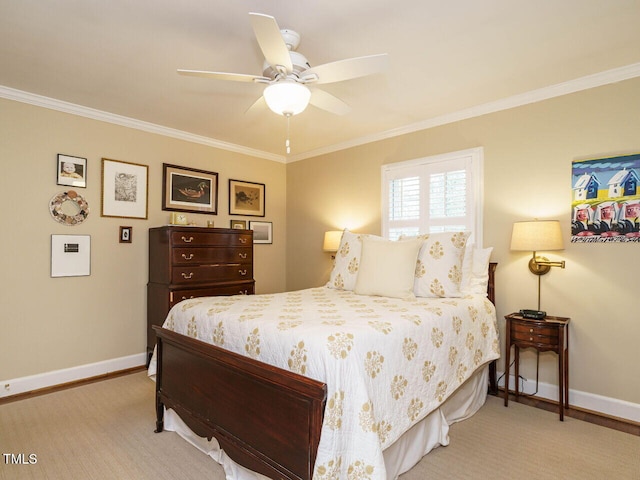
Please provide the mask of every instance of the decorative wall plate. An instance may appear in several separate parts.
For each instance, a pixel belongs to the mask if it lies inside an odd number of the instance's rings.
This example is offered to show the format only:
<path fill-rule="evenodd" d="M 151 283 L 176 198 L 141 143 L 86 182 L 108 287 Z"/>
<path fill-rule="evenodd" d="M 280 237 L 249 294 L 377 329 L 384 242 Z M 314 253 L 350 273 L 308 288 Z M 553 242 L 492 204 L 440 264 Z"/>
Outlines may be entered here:
<path fill-rule="evenodd" d="M 54 219 L 61 224 L 71 226 L 80 224 L 84 222 L 89 214 L 90 209 L 86 200 L 74 190 L 69 190 L 55 195 L 50 201 L 49 205 L 51 214 Z"/>

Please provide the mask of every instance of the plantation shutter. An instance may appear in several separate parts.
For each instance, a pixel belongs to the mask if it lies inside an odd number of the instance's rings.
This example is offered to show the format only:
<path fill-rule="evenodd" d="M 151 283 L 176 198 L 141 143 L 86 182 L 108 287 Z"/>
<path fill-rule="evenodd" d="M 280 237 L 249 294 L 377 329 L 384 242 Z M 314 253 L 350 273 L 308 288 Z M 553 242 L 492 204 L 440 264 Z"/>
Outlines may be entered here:
<path fill-rule="evenodd" d="M 383 190 L 383 236 L 392 239 L 396 239 L 403 235 L 411 236 L 426 233 L 453 231 L 476 231 L 476 239 L 481 233 L 481 171 L 482 149 L 471 150 L 382 166 Z"/>

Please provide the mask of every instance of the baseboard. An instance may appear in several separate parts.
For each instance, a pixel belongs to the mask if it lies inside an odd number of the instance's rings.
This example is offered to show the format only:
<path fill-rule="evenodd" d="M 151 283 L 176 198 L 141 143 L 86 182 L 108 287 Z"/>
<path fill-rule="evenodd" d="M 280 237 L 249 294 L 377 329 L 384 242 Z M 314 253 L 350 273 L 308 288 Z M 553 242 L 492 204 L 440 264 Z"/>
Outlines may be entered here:
<path fill-rule="evenodd" d="M 569 402 L 570 406 L 579 408 L 612 417 L 637 423 L 640 423 L 640 404 L 634 403 L 590 393 L 576 390 L 569 388 Z M 535 396 L 541 398 L 556 402 L 558 401 L 559 390 L 557 385 L 540 382 L 538 384 L 538 390 Z M 535 379 L 531 380 L 520 377 L 520 393 L 529 394 L 533 394 L 536 390 L 536 384 Z M 499 379 L 498 383 L 499 387 L 504 387 L 504 372 L 497 373 Z M 512 374 L 510 377 L 510 390 L 513 390 L 515 383 L 515 378 Z"/>
<path fill-rule="evenodd" d="M 44 389 L 59 385 L 100 376 L 115 372 L 145 365 L 146 359 L 146 353 L 132 355 L 108 360 L 50 372 L 8 380 L 0 380 L 0 398 L 13 396 Z"/>

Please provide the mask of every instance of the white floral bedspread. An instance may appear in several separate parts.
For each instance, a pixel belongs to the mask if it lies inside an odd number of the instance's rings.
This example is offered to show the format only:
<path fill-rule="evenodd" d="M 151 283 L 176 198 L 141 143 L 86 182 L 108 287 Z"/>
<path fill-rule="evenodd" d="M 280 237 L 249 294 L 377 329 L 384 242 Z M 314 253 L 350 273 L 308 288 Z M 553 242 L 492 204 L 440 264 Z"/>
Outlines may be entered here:
<path fill-rule="evenodd" d="M 170 312 L 164 325 L 168 329 L 327 383 L 328 396 L 313 480 L 338 479 L 385 479 L 383 450 L 413 425 L 439 406 L 479 367 L 500 356 L 495 308 L 485 296 L 478 295 L 461 298 L 420 298 L 408 300 L 357 295 L 352 292 L 320 287 L 301 291 L 264 295 L 196 298 L 178 303 Z"/>

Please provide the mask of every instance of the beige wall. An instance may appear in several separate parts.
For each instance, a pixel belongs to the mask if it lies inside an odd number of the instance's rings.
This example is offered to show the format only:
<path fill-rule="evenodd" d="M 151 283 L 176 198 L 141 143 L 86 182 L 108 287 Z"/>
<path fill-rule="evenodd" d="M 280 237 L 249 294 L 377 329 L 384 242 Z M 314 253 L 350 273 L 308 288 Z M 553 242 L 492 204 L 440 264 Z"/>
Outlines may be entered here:
<path fill-rule="evenodd" d="M 147 228 L 168 223 L 169 213 L 161 210 L 162 162 L 219 172 L 219 215 L 188 214 L 201 226 L 210 218 L 219 226 L 228 227 L 228 178 L 266 183 L 266 216 L 262 220 L 274 222 L 274 245 L 255 245 L 255 279 L 258 294 L 285 290 L 286 208 L 286 168 L 284 164 L 228 152 L 209 147 L 7 100 L 0 100 L 0 186 L 6 209 L 0 240 L 1 263 L 0 296 L 2 306 L 0 344 L 0 380 L 13 379 L 143 353 L 146 347 Z M 102 157 L 149 165 L 149 214 L 147 220 L 101 217 L 101 161 Z M 91 213 L 82 225 L 68 228 L 52 220 L 48 208 L 49 199 L 66 188 L 56 184 L 56 160 L 58 152 L 88 158 L 88 185 L 86 189 L 75 189 L 89 201 Z M 87 234 L 91 236 L 91 275 L 87 277 L 50 278 L 50 239 L 52 234 Z M 133 226 L 132 244 L 119 244 L 118 237 L 120 225 Z"/>
<path fill-rule="evenodd" d="M 287 288 L 294 289 L 320 285 L 327 281 L 331 266 L 329 255 L 321 251 L 323 231 L 348 227 L 358 232 L 380 233 L 380 167 L 384 164 L 480 146 L 484 148 L 484 246 L 494 246 L 493 261 L 497 261 L 497 305 L 500 329 L 504 329 L 504 315 L 522 308 L 536 308 L 538 279 L 527 268 L 529 253 L 509 251 L 512 222 L 531 218 L 559 219 L 569 238 L 572 160 L 640 152 L 640 79 L 635 79 L 395 138 L 287 165 L 288 253 Z M 547 253 L 551 259 L 566 259 L 566 270 L 554 269 L 542 279 L 542 309 L 551 314 L 571 317 L 570 372 L 570 389 L 639 404 L 640 386 L 638 379 L 640 325 L 638 310 L 633 304 L 638 295 L 640 264 L 640 243 L 595 245 L 566 243 L 565 251 Z M 541 356 L 541 381 L 557 385 L 556 356 L 550 352 Z M 535 355 L 529 353 L 522 356 L 522 374 L 535 381 Z"/>

